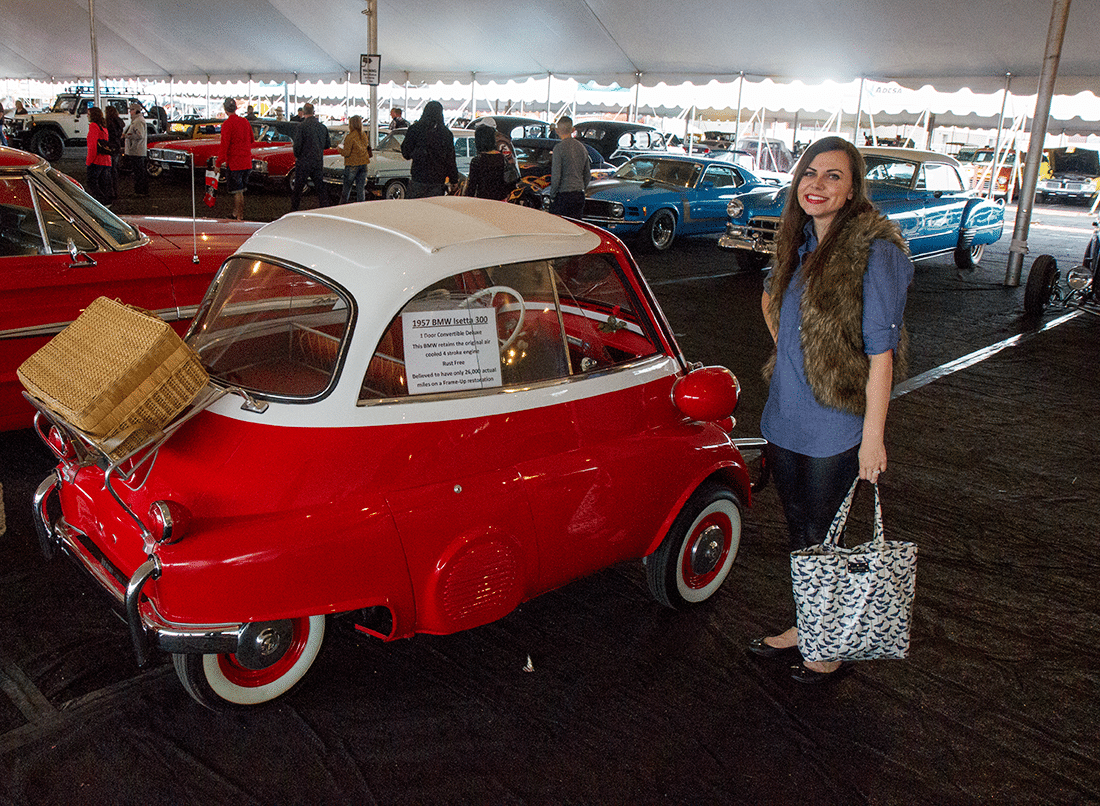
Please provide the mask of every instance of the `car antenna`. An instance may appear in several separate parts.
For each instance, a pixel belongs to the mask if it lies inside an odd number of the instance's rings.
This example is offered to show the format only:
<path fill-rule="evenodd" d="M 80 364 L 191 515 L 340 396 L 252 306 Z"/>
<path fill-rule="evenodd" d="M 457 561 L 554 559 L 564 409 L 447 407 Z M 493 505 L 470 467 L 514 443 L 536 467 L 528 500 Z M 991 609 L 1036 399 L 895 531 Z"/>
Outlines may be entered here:
<path fill-rule="evenodd" d="M 196 197 L 194 177 L 194 153 L 188 153 L 190 164 L 190 173 L 189 171 L 192 200 L 193 247 L 192 263 L 197 265 L 201 262 L 197 250 L 197 214 Z"/>

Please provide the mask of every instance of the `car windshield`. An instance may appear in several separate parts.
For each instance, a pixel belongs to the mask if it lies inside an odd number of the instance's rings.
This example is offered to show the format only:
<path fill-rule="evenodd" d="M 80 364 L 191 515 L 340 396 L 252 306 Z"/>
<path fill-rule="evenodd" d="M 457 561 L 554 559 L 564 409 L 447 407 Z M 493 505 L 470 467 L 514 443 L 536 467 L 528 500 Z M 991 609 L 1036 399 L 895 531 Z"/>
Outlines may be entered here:
<path fill-rule="evenodd" d="M 260 396 L 294 400 L 314 399 L 326 393 L 333 383 L 352 317 L 352 306 L 346 292 L 323 278 L 253 257 L 237 256 L 227 261 L 201 305 L 188 336 L 188 344 L 197 351 L 205 368 L 216 381 L 246 389 Z"/>
<path fill-rule="evenodd" d="M 78 98 L 74 96 L 60 96 L 56 99 L 51 111 L 54 113 L 71 113 L 75 112 Z"/>
<path fill-rule="evenodd" d="M 400 152 L 403 139 L 405 135 L 405 130 L 400 131 L 388 134 L 380 141 L 376 150 L 383 151 Z"/>
<path fill-rule="evenodd" d="M 276 143 L 279 142 L 291 142 L 292 138 L 288 135 L 278 131 L 275 127 L 269 126 L 262 126 L 256 134 L 254 138 L 256 142 Z"/>
<path fill-rule="evenodd" d="M 655 159 L 647 157 L 636 157 L 625 164 L 614 173 L 615 178 L 638 181 L 652 181 L 680 187 L 694 187 L 701 171 L 701 166 L 695 163 L 678 160 L 662 159 Z"/>
<path fill-rule="evenodd" d="M 55 169 L 49 168 L 46 173 L 50 183 L 50 189 L 60 196 L 64 205 L 73 210 L 80 210 L 85 217 L 91 219 L 121 247 L 129 247 L 140 243 L 143 237 L 138 229 L 121 219 L 86 192 L 76 183 Z"/>

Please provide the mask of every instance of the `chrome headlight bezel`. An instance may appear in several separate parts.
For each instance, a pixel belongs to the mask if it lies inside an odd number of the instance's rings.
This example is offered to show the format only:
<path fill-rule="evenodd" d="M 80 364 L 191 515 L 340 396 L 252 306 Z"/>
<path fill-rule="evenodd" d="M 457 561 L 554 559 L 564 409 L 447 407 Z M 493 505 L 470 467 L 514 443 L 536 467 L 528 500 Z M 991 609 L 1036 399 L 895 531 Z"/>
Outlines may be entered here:
<path fill-rule="evenodd" d="M 727 203 L 727 215 L 731 218 L 738 218 L 744 213 L 744 205 L 742 201 L 738 199 L 733 199 Z"/>

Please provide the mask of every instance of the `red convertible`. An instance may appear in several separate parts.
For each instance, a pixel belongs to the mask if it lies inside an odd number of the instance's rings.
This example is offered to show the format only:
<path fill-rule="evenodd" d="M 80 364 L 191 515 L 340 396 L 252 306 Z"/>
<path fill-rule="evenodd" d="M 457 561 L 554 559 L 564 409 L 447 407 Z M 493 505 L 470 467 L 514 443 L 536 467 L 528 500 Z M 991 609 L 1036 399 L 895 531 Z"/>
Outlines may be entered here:
<path fill-rule="evenodd" d="M 117 297 L 155 312 L 183 333 L 218 266 L 261 225 L 243 222 L 144 217 L 119 218 L 84 192 L 80 185 L 33 154 L 0 147 L 0 430 L 28 427 L 34 411 L 22 398 L 22 388 L 16 379 L 16 367 L 79 314 L 97 296 Z"/>

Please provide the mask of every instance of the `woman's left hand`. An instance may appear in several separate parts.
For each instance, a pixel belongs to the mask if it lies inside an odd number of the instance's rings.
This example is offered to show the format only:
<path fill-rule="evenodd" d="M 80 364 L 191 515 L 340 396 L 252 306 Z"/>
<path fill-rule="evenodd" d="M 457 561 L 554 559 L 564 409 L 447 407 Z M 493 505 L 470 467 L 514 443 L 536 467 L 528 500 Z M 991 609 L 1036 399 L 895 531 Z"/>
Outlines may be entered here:
<path fill-rule="evenodd" d="M 886 470 L 887 464 L 887 458 L 884 443 L 880 440 L 870 440 L 864 439 L 859 449 L 859 478 L 877 483 L 880 474 Z"/>

